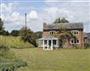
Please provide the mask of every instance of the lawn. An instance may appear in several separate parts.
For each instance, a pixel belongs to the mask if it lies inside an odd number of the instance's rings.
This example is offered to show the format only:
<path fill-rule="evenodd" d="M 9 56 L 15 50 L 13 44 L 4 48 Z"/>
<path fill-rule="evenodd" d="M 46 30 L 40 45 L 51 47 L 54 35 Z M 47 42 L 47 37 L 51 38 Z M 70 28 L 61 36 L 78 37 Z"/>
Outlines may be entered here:
<path fill-rule="evenodd" d="M 22 59 L 28 63 L 28 65 L 29 66 L 25 67 L 18 69 L 18 71 L 90 71 L 90 49 L 61 49 L 50 51 L 44 51 L 40 48 L 29 48 L 27 49 L 12 49 L 12 51 L 14 51 L 17 57 L 21 59 Z"/>

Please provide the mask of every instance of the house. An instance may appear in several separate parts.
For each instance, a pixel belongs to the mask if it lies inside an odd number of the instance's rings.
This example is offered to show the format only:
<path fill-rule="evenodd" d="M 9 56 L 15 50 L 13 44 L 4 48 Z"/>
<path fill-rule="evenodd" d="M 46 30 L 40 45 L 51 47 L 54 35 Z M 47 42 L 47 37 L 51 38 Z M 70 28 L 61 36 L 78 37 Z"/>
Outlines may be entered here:
<path fill-rule="evenodd" d="M 55 23 L 51 24 L 48 24 L 44 23 L 43 26 L 43 31 L 42 38 L 38 39 L 38 47 L 43 47 L 44 50 L 52 50 L 56 48 L 56 49 L 59 48 L 72 48 L 74 46 L 75 47 L 76 46 L 82 48 L 84 47 L 84 39 L 83 28 L 83 24 L 81 23 L 57 23 L 53 24 Z M 61 39 L 58 37 L 64 33 L 64 31 L 62 34 L 62 30 L 65 29 L 66 32 L 70 32 L 72 34 L 77 38 L 75 40 L 73 37 L 69 38 L 69 40 L 65 42 L 66 43 L 62 45 L 62 42 L 64 40 L 66 39 L 62 39 L 62 40 L 61 42 Z"/>

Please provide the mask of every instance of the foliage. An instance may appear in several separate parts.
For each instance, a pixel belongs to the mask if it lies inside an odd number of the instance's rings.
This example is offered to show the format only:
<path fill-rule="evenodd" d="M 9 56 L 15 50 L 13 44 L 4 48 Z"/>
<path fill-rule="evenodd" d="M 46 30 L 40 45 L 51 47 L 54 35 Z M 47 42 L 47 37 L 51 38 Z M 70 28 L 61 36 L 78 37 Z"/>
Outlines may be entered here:
<path fill-rule="evenodd" d="M 5 61 L 8 60 L 12 60 L 16 58 L 14 52 L 11 51 L 10 48 L 4 45 L 0 45 L 0 61 L 5 60 Z"/>
<path fill-rule="evenodd" d="M 18 30 L 12 30 L 10 34 L 13 36 L 19 36 L 20 31 Z"/>
<path fill-rule="evenodd" d="M 20 33 L 21 39 L 25 41 L 23 42 L 28 42 L 32 44 L 36 47 L 37 46 L 36 42 L 35 35 L 31 30 L 26 27 L 22 27 L 24 28 L 21 28 Z"/>
<path fill-rule="evenodd" d="M 61 18 L 58 18 L 53 22 L 54 24 L 59 23 L 69 23 L 69 21 L 64 18 L 60 19 Z"/>
<path fill-rule="evenodd" d="M 0 59 L 1 57 L 4 58 L 9 58 L 5 56 L 7 56 L 7 53 L 9 53 L 8 50 L 9 52 L 9 48 L 3 45 L 0 45 Z"/>
<path fill-rule="evenodd" d="M 76 44 L 72 44 L 73 47 L 77 49 L 79 49 L 79 46 Z"/>
<path fill-rule="evenodd" d="M 9 36 L 10 35 L 8 31 L 4 30 L 3 29 L 0 33 L 0 35 Z"/>
<path fill-rule="evenodd" d="M 3 26 L 3 22 L 1 18 L 0 19 L 0 32 L 4 29 Z"/>
<path fill-rule="evenodd" d="M 16 71 L 17 69 L 18 68 L 27 66 L 27 63 L 21 60 L 17 60 L 13 61 L 4 61 L 0 62 L 0 71 Z"/>
<path fill-rule="evenodd" d="M 61 43 L 61 47 L 63 48 L 64 47 L 70 47 L 68 46 L 67 45 L 66 43 L 70 44 L 70 39 L 77 39 L 71 32 L 66 30 L 63 28 L 62 27 L 62 31 L 60 28 L 59 34 L 60 33 L 58 37 L 60 39 Z"/>
<path fill-rule="evenodd" d="M 36 39 L 41 38 L 42 38 L 42 32 L 35 32 L 36 38 Z"/>
<path fill-rule="evenodd" d="M 62 18 L 61 21 L 61 23 L 69 23 L 69 21 L 64 18 Z"/>
<path fill-rule="evenodd" d="M 2 31 L 2 35 L 9 36 L 10 35 L 8 31 L 4 30 Z"/>
<path fill-rule="evenodd" d="M 61 43 L 61 47 L 68 47 L 67 44 L 67 43 L 70 44 L 70 39 L 73 39 L 71 38 L 76 39 L 76 38 L 71 32 L 67 30 L 65 24 L 63 23 L 69 23 L 69 21 L 64 18 L 60 19 L 61 18 L 57 18 L 54 22 L 54 24 L 60 23 L 59 29 L 59 33 L 58 38 L 59 38 Z M 57 36 L 57 35 L 56 34 L 56 36 Z"/>
<path fill-rule="evenodd" d="M 60 18 L 58 18 L 52 23 L 61 23 Z"/>
<path fill-rule="evenodd" d="M 22 41 L 20 37 L 7 36 L 0 36 L 0 45 L 3 45 L 9 48 L 28 48 L 35 47 L 33 45 L 27 42 Z"/>
<path fill-rule="evenodd" d="M 88 43 L 84 43 L 85 48 L 90 48 L 90 44 Z"/>
<path fill-rule="evenodd" d="M 0 45 L 0 51 L 1 51 L 5 52 L 9 50 L 9 48 L 3 45 Z"/>
<path fill-rule="evenodd" d="M 0 45 L 0 71 L 16 71 L 18 67 L 19 68 L 22 67 L 27 66 L 27 63 L 21 60 L 16 60 L 16 58 L 15 54 L 12 54 L 14 53 L 10 51 L 10 48 L 5 45 Z"/>
<path fill-rule="evenodd" d="M 0 35 L 9 35 L 9 32 L 5 30 L 4 29 L 3 24 L 4 26 L 4 23 L 0 17 Z"/>

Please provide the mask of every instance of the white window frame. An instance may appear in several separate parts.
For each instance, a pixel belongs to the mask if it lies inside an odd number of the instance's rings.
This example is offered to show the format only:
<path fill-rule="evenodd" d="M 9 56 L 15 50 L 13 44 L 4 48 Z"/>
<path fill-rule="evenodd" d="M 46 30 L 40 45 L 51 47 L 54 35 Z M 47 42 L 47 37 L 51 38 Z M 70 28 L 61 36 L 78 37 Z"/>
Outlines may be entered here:
<path fill-rule="evenodd" d="M 80 42 L 77 38 L 76 40 L 72 39 L 71 38 L 70 43 L 73 44 L 80 44 Z M 73 43 L 72 42 L 73 40 Z M 77 41 L 78 41 L 79 42 L 77 42 Z M 76 43 L 75 43 L 75 42 L 76 42 Z"/>
<path fill-rule="evenodd" d="M 75 35 L 78 35 L 79 31 L 77 30 L 72 30 L 71 33 Z"/>

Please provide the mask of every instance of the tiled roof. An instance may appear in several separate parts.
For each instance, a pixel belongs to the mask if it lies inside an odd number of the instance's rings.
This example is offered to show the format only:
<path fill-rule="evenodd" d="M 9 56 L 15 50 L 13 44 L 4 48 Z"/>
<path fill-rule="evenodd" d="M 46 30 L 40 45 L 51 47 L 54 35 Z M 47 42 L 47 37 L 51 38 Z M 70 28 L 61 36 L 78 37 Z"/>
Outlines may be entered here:
<path fill-rule="evenodd" d="M 62 28 L 67 29 L 83 29 L 83 24 L 81 23 L 58 23 L 54 24 L 44 24 L 43 29 L 47 29 L 45 30 L 50 29 L 64 29 Z"/>

